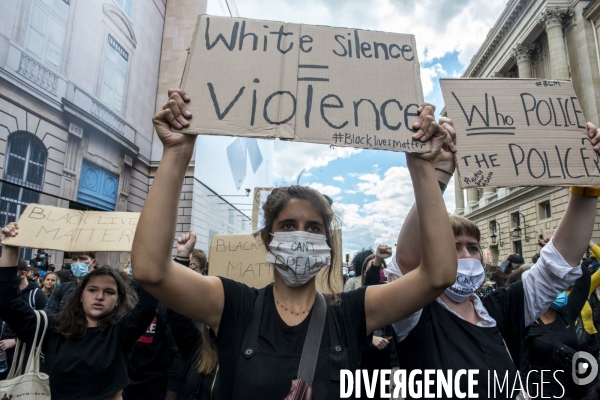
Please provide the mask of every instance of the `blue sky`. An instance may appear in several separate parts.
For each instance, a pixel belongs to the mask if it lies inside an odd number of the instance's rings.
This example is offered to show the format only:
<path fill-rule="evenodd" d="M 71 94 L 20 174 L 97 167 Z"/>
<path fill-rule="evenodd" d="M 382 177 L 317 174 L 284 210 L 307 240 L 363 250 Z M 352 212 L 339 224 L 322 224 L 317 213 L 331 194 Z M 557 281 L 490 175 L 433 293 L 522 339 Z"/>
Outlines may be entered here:
<path fill-rule="evenodd" d="M 425 100 L 437 106 L 438 113 L 444 106 L 438 78 L 460 76 L 504 8 L 505 0 L 420 0 L 306 0 L 301 2 L 290 0 L 235 0 L 240 17 L 300 23 L 347 27 L 415 34 L 421 67 L 421 79 Z M 303 169 L 300 183 L 314 187 L 334 199 L 334 208 L 341 222 L 343 231 L 343 253 L 353 254 L 360 249 L 385 244 L 393 246 L 403 222 L 414 200 L 412 189 L 403 153 L 345 148 L 330 148 L 324 145 L 276 141 L 274 152 L 274 184 L 279 185 L 293 183 Z M 208 0 L 208 14 L 226 15 L 220 0 Z M 444 196 L 449 213 L 454 211 L 454 186 L 452 180 Z"/>

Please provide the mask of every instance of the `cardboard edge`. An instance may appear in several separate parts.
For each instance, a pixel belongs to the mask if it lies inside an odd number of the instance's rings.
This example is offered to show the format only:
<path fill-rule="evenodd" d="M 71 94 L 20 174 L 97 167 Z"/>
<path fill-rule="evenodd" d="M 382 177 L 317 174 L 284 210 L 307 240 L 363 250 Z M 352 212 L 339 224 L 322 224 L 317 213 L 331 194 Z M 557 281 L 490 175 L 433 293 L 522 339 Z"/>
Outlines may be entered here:
<path fill-rule="evenodd" d="M 188 49 L 187 54 L 186 61 L 184 65 L 184 68 L 180 82 L 180 88 L 184 88 L 184 86 L 187 81 L 187 77 L 189 72 L 189 66 L 194 52 L 198 31 L 199 30 L 202 17 L 207 14 L 200 14 L 197 18 L 196 24 L 194 30 L 194 32 L 192 36 L 192 40 Z"/>

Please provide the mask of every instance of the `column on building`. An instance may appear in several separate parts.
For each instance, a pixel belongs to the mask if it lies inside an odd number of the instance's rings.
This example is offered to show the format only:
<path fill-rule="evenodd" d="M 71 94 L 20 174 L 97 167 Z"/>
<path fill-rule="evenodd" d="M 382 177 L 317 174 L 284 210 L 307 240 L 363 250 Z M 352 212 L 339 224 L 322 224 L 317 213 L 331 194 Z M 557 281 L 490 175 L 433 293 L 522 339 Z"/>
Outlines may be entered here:
<path fill-rule="evenodd" d="M 456 171 L 455 170 L 454 177 L 455 199 L 455 204 L 456 208 L 455 210 L 455 214 L 460 214 L 458 215 L 464 214 L 465 203 L 464 200 L 464 192 L 462 188 L 460 187 L 459 180 L 458 172 Z"/>
<path fill-rule="evenodd" d="M 533 78 L 533 69 L 532 56 L 534 49 L 534 45 L 517 44 L 513 49 L 512 53 L 517 63 L 519 78 Z"/>
<path fill-rule="evenodd" d="M 479 196 L 478 189 L 476 188 L 470 188 L 468 189 L 467 190 L 467 206 L 469 210 L 469 213 L 479 202 Z"/>
<path fill-rule="evenodd" d="M 569 72 L 567 54 L 563 34 L 563 22 L 574 15 L 574 11 L 570 8 L 552 7 L 547 7 L 542 13 L 540 20 L 544 24 L 548 39 L 550 64 L 552 76 L 551 79 L 569 79 Z"/>

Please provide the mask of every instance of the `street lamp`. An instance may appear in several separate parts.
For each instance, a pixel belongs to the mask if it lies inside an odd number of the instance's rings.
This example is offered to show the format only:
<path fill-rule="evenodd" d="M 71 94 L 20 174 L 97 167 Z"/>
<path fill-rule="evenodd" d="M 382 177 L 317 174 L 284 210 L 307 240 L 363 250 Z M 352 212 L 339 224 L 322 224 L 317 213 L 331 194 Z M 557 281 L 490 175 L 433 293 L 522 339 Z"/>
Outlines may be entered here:
<path fill-rule="evenodd" d="M 492 246 L 497 244 L 501 247 L 503 247 L 504 243 L 501 239 L 501 234 L 500 225 L 497 221 L 492 221 L 489 223 L 489 227 L 492 232 L 490 236 Z M 496 235 L 496 230 L 498 233 L 498 235 Z"/>
<path fill-rule="evenodd" d="M 517 238 L 521 237 L 521 231 L 523 230 L 524 236 L 526 242 L 528 242 L 529 238 L 526 233 L 526 221 L 524 215 L 520 212 L 515 212 L 517 213 L 513 213 L 512 219 L 513 219 L 517 226 L 513 229 L 511 233 L 511 237 Z M 522 218 L 523 224 L 523 229 L 522 229 L 520 225 L 521 220 Z"/>

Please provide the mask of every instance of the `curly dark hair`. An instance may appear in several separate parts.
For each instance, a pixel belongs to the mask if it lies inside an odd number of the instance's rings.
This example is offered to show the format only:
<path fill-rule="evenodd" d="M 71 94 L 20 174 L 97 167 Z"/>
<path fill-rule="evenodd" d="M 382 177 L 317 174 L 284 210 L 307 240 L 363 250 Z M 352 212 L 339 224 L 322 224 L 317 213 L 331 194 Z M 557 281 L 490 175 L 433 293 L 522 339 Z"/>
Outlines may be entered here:
<path fill-rule="evenodd" d="M 103 266 L 88 273 L 69 296 L 64 308 L 57 316 L 56 323 L 54 328 L 56 332 L 69 339 L 79 339 L 85 336 L 87 329 L 87 321 L 83 306 L 80 300 L 83 292 L 92 279 L 99 276 L 110 276 L 116 282 L 118 298 L 117 303 L 114 309 L 100 320 L 97 327 L 100 332 L 104 332 L 115 324 L 129 311 L 134 307 L 138 299 L 136 294 L 124 281 L 117 271 L 109 267 Z"/>
<path fill-rule="evenodd" d="M 268 233 L 273 232 L 273 224 L 275 219 L 286 206 L 291 199 L 300 199 L 310 201 L 315 207 L 323 219 L 324 223 L 326 240 L 328 245 L 331 249 L 331 263 L 326 273 L 327 287 L 332 295 L 332 304 L 336 304 L 339 301 L 337 292 L 332 285 L 332 272 L 341 260 L 338 260 L 338 243 L 334 235 L 337 224 L 337 219 L 332 209 L 329 201 L 319 192 L 311 187 L 295 185 L 293 186 L 275 188 L 268 197 L 263 206 L 265 222 L 265 226 L 261 231 Z M 264 244 L 267 249 L 269 244 L 272 239 L 271 235 L 261 235 Z"/>

